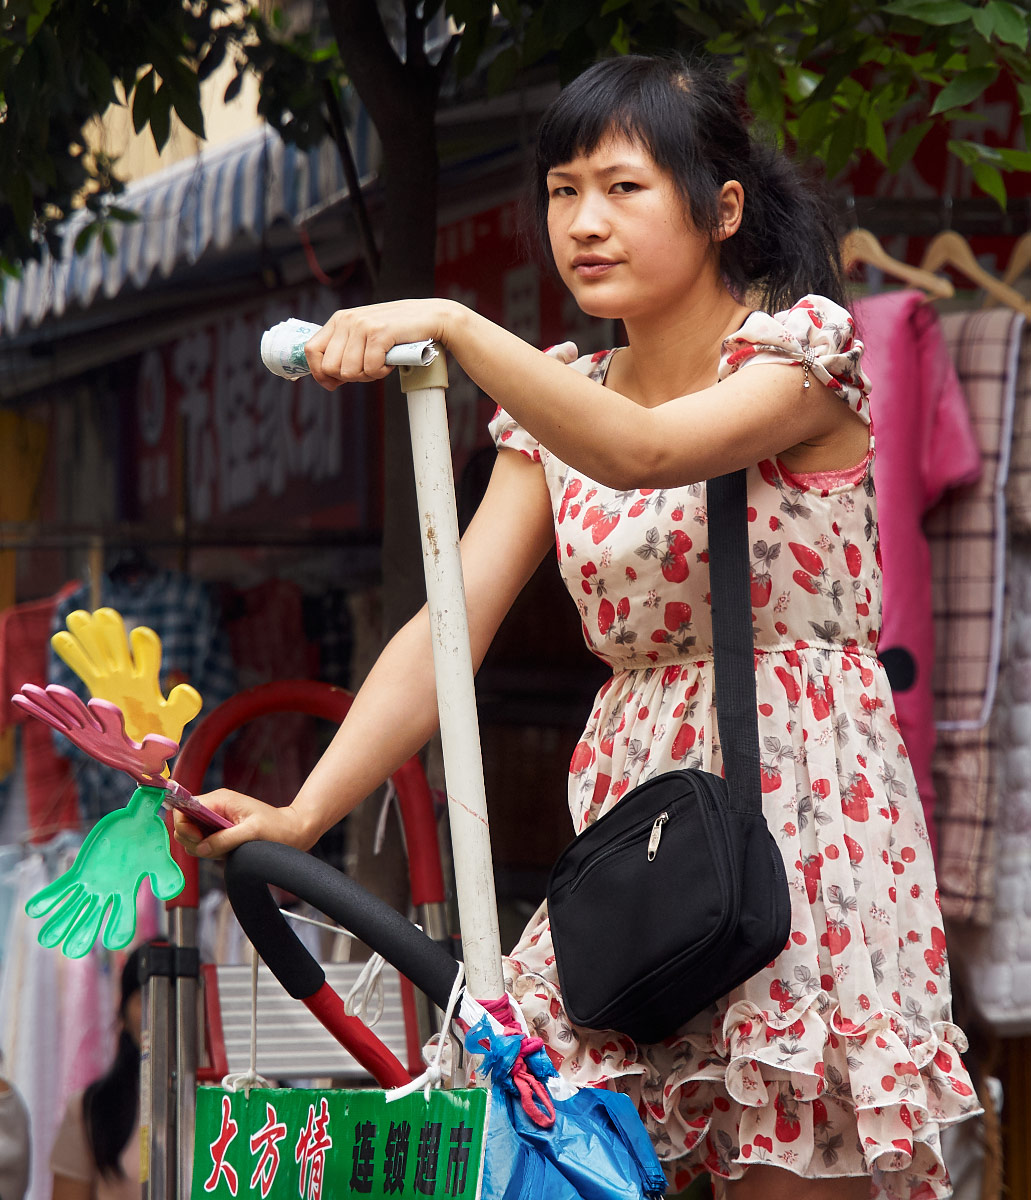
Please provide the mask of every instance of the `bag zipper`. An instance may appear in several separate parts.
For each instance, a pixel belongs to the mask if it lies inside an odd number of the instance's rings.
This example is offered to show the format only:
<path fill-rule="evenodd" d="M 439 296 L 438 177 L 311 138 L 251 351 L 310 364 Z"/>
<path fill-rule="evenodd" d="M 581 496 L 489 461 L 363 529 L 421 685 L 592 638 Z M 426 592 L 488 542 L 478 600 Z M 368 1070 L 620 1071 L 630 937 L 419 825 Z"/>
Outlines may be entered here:
<path fill-rule="evenodd" d="M 655 859 L 662 833 L 662 827 L 669 820 L 668 813 L 664 811 L 657 816 L 653 824 L 647 847 L 647 858 L 650 863 Z"/>
<path fill-rule="evenodd" d="M 655 825 L 660 822 L 664 823 L 669 819 L 668 813 L 663 812 L 659 818 L 642 822 L 631 828 L 617 841 L 610 845 L 583 866 L 578 873 L 568 884 L 569 893 L 575 892 L 596 867 L 613 855 L 640 841 L 645 831 L 651 828 L 649 844 L 655 835 Z"/>

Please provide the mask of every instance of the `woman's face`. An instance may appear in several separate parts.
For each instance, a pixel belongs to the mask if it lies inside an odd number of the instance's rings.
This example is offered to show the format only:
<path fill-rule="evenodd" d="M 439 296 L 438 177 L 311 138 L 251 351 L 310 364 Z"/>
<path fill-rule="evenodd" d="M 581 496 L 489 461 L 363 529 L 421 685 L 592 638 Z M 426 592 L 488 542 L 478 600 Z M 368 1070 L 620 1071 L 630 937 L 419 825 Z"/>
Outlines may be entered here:
<path fill-rule="evenodd" d="M 562 278 L 584 312 L 596 317 L 630 320 L 658 313 L 666 314 L 719 283 L 718 258 L 708 238 L 695 228 L 670 174 L 656 164 L 644 146 L 614 133 L 599 143 L 594 151 L 558 165 L 548 173 L 548 228 L 553 256 Z"/>

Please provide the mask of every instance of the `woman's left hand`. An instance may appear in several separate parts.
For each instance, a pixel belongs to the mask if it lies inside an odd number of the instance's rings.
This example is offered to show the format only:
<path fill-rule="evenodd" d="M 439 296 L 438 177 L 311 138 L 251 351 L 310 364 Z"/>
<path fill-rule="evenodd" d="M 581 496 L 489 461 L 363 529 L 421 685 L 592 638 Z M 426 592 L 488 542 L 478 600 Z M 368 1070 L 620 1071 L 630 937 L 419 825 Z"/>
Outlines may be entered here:
<path fill-rule="evenodd" d="M 394 345 L 431 339 L 447 347 L 452 310 L 457 307 L 454 302 L 440 299 L 416 299 L 396 301 L 337 311 L 305 344 L 305 353 L 313 377 L 324 389 L 333 390 L 346 382 L 366 382 L 384 378 L 393 368 L 385 363 L 385 355 Z"/>

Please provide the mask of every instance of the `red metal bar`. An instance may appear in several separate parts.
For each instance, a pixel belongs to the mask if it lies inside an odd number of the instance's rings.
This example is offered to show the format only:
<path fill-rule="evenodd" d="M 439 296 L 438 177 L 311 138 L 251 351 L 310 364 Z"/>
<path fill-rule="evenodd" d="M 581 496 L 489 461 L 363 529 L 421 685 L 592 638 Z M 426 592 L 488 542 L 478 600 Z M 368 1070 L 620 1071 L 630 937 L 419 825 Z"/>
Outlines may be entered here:
<path fill-rule="evenodd" d="M 360 1020 L 345 1013 L 343 1002 L 327 981 L 317 991 L 302 1001 L 312 1013 L 376 1080 L 381 1087 L 394 1087 L 410 1082 L 411 1077 L 397 1058 Z"/>

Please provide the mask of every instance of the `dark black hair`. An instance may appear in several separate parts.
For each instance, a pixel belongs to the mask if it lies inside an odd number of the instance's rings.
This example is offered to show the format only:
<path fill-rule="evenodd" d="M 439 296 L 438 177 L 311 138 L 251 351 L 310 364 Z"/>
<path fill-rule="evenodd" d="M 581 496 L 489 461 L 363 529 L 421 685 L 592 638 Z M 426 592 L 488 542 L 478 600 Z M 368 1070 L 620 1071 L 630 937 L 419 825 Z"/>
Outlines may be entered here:
<path fill-rule="evenodd" d="M 135 1129 L 139 1106 L 140 1052 L 137 1042 L 124 1026 L 129 1001 L 140 989 L 139 970 L 142 946 L 136 948 L 127 958 L 121 974 L 119 1015 L 122 1021 L 114 1060 L 106 1073 L 87 1087 L 83 1095 L 83 1117 L 87 1136 L 99 1173 L 109 1178 L 125 1178 L 119 1159 Z"/>
<path fill-rule="evenodd" d="M 591 154 L 611 132 L 643 145 L 657 165 L 669 172 L 683 197 L 694 226 L 708 235 L 718 247 L 721 272 L 736 297 L 752 300 L 769 313 L 790 307 L 800 296 L 812 292 L 844 304 L 846 292 L 832 210 L 820 188 L 768 140 L 757 135 L 746 120 L 740 94 L 717 65 L 672 55 L 626 55 L 597 62 L 568 85 L 545 112 L 538 130 L 533 204 L 535 235 L 541 247 L 547 250 L 548 171 L 582 154 Z M 720 225 L 718 202 L 723 183 L 736 178 L 744 188 L 744 211 L 739 231 L 722 241 L 715 241 Z"/>

